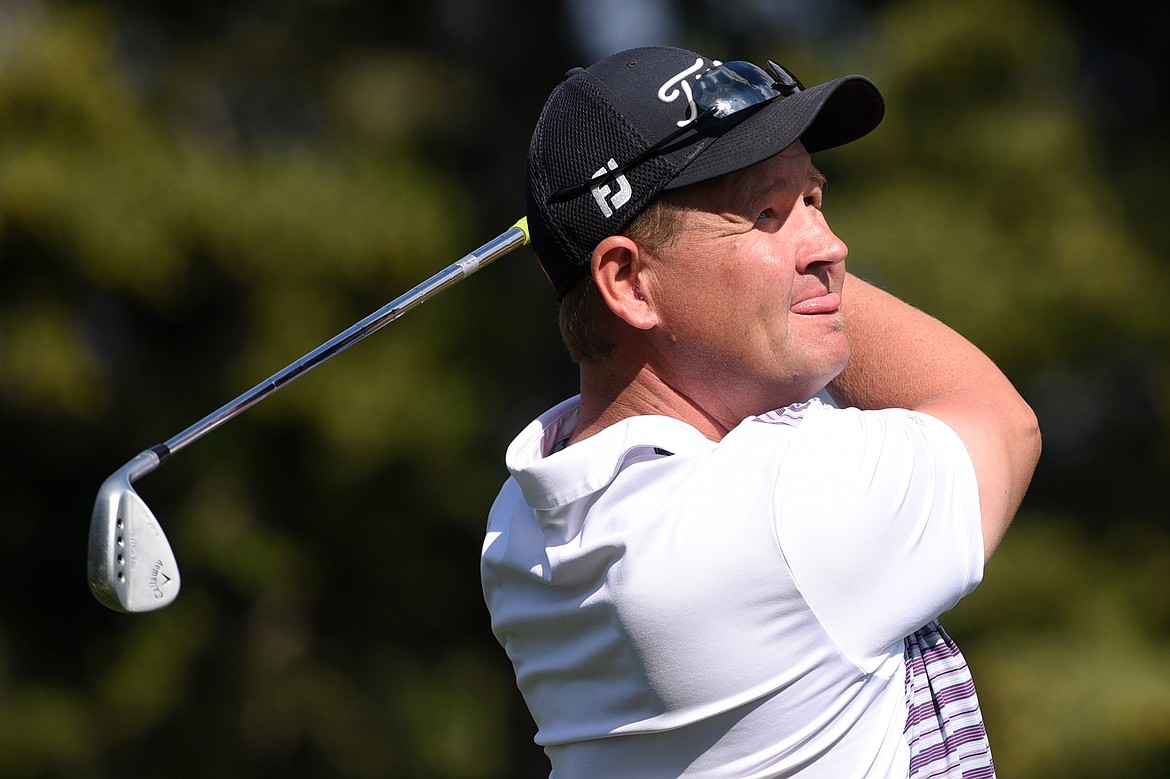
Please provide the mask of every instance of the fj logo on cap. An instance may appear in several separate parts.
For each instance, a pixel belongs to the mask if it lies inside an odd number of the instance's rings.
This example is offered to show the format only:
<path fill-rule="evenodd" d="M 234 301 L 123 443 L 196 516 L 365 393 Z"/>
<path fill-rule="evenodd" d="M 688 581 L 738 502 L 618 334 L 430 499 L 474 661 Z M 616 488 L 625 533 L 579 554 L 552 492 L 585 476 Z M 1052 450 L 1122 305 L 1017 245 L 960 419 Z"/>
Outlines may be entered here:
<path fill-rule="evenodd" d="M 615 194 L 610 185 L 606 183 L 591 190 L 595 200 L 605 217 L 609 218 L 619 209 L 629 201 L 633 190 L 624 174 L 620 174 L 613 180 L 618 188 Z M 597 178 L 617 168 L 617 162 L 611 157 L 605 166 L 596 171 L 592 178 Z"/>

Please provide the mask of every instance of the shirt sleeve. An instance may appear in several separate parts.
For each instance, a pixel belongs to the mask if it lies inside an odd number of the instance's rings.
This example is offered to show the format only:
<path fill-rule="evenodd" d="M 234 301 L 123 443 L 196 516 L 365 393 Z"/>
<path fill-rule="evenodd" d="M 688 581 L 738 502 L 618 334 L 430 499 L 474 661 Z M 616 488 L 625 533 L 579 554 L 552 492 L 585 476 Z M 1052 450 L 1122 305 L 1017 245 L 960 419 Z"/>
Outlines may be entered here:
<path fill-rule="evenodd" d="M 873 670 L 891 646 L 955 605 L 981 581 L 983 569 L 983 546 L 977 483 L 971 459 L 958 435 L 940 420 L 924 414 L 899 409 L 872 411 L 824 408 L 804 419 L 788 466 L 778 480 L 774 503 L 777 538 L 799 589 L 819 620 L 849 658 L 865 671 Z"/>

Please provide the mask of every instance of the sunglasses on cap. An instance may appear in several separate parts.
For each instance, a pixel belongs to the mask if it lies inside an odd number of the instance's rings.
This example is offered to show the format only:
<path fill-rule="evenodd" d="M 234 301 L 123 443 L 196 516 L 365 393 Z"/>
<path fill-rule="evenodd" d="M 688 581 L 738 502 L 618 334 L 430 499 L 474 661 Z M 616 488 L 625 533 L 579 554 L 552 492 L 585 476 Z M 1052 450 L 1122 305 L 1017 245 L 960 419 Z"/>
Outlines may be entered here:
<path fill-rule="evenodd" d="M 667 146 L 688 133 L 697 133 L 714 124 L 719 123 L 749 108 L 787 97 L 805 89 L 800 81 L 784 67 L 769 59 L 767 72 L 752 63 L 744 61 L 733 61 L 713 66 L 698 77 L 691 86 L 692 99 L 698 112 L 694 119 L 656 142 L 632 159 L 615 167 L 604 169 L 588 181 L 559 189 L 549 197 L 549 202 L 560 202 L 607 183 L 655 155 Z"/>

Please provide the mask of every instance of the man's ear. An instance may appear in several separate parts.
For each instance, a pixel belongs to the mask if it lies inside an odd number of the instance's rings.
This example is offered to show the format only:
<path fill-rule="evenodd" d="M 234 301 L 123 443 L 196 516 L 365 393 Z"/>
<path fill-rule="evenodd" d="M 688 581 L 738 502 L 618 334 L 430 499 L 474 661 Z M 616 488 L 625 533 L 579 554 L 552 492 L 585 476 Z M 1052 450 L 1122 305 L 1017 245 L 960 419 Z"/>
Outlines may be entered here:
<path fill-rule="evenodd" d="M 624 236 L 609 236 L 598 244 L 591 257 L 591 272 L 596 286 L 607 307 L 616 315 L 632 327 L 642 330 L 650 329 L 659 322 L 650 302 L 644 292 L 648 287 L 645 257 L 640 248 L 635 242 Z"/>

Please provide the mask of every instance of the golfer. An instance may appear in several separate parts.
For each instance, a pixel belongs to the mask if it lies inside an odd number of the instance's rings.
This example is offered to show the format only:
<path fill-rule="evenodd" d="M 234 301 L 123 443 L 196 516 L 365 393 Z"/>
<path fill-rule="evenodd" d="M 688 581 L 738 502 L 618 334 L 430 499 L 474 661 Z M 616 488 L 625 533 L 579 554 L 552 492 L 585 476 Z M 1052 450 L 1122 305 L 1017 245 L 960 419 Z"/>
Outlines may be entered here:
<path fill-rule="evenodd" d="M 534 249 L 560 300 L 560 326 L 570 354 L 580 364 L 580 394 L 545 413 L 520 433 L 506 452 L 509 477 L 491 510 L 480 568 L 493 631 L 509 657 L 555 777 L 991 777 L 995 769 L 970 673 L 937 618 L 975 587 L 1022 500 L 1040 450 L 1034 413 L 989 358 L 947 326 L 846 272 L 846 246 L 825 220 L 825 180 L 809 155 L 862 138 L 881 123 L 885 102 L 871 80 L 852 75 L 808 88 L 776 63 L 718 62 L 684 49 L 653 47 L 622 52 L 571 74 L 550 94 L 529 147 L 526 196 Z"/>

